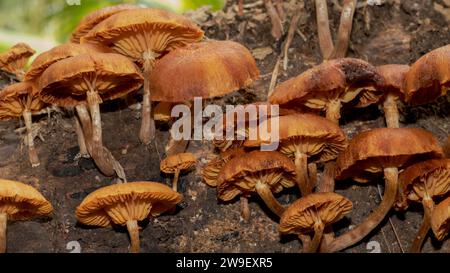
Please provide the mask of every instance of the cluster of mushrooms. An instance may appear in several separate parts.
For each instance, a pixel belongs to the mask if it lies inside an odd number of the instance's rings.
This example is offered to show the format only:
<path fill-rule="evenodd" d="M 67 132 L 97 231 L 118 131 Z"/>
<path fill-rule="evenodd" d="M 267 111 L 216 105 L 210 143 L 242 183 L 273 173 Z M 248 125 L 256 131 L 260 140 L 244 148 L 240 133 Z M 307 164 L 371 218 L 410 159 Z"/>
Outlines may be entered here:
<path fill-rule="evenodd" d="M 376 67 L 363 60 L 343 57 L 341 47 L 349 42 L 339 38 L 337 50 L 319 32 L 322 52 L 328 60 L 280 84 L 269 94 L 268 101 L 245 105 L 258 110 L 279 104 L 280 112 L 247 117 L 243 126 L 237 126 L 235 117 L 246 115 L 244 107 L 228 113 L 214 126 L 216 131 L 240 128 L 232 133 L 241 137 L 234 140 L 218 138 L 212 141 L 219 153 L 202 168 L 202 180 L 210 186 L 217 188 L 217 198 L 225 202 L 240 197 L 242 219 L 248 220 L 251 214 L 248 204 L 248 197 L 259 196 L 279 220 L 280 234 L 295 233 L 302 242 L 303 252 L 338 252 L 358 243 L 380 224 L 391 209 L 406 210 L 411 202 L 421 202 L 424 208 L 423 222 L 410 250 L 418 253 L 430 228 L 437 239 L 443 240 L 450 230 L 450 197 L 445 199 L 450 191 L 450 159 L 443 158 L 450 153 L 450 138 L 443 148 L 431 133 L 417 128 L 400 128 L 398 105 L 400 101 L 412 105 L 430 103 L 450 89 L 450 45 L 433 50 L 410 66 L 393 64 Z M 166 147 L 166 158 L 159 163 L 162 172 L 173 174 L 172 188 L 157 182 L 128 182 L 122 167 L 102 141 L 100 104 L 108 100 L 125 99 L 143 87 L 139 139 L 147 146 L 155 137 L 155 120 L 171 123 L 171 107 L 182 104 L 190 108 L 195 97 L 214 98 L 249 88 L 260 74 L 255 61 L 249 50 L 239 43 L 206 39 L 200 28 L 183 16 L 163 10 L 132 5 L 118 5 L 97 10 L 82 19 L 69 41 L 37 56 L 28 69 L 23 68 L 34 52 L 27 44 L 19 44 L 0 56 L 0 69 L 13 74 L 19 81 L 0 90 L 0 119 L 23 118 L 25 122 L 30 163 L 34 167 L 39 166 L 39 158 L 33 143 L 32 114 L 42 114 L 47 107 L 60 107 L 75 113 L 74 120 L 81 157 L 91 157 L 104 176 L 118 177 L 115 184 L 98 189 L 87 196 L 75 211 L 79 223 L 90 226 L 107 227 L 113 225 L 126 226 L 131 240 L 130 252 L 139 252 L 139 222 L 166 212 L 171 214 L 184 197 L 178 192 L 178 182 L 181 171 L 190 169 L 198 163 L 194 154 L 185 152 L 188 141 L 171 139 Z M 36 189 L 19 182 L 0 179 L 0 252 L 6 252 L 6 221 L 24 220 L 34 216 L 49 215 L 54 208 Z M 350 179 L 362 183 L 376 181 L 384 176 L 385 186 L 382 203 L 369 214 L 363 222 L 336 238 L 331 225 L 352 211 L 352 201 L 334 192 L 335 182 Z M 339 125 L 341 108 L 362 108 L 373 104 L 382 105 L 387 127 L 361 132 L 349 140 Z M 256 126 L 270 128 L 275 119 L 279 126 L 277 151 L 263 151 L 261 147 L 271 142 L 270 135 L 258 134 L 257 139 L 249 139 L 249 132 Z M 301 197 L 286 208 L 274 196 L 289 187 L 298 187 Z M 323 167 L 323 172 L 319 180 L 317 171 Z M 188 123 L 194 117 L 184 117 Z"/>

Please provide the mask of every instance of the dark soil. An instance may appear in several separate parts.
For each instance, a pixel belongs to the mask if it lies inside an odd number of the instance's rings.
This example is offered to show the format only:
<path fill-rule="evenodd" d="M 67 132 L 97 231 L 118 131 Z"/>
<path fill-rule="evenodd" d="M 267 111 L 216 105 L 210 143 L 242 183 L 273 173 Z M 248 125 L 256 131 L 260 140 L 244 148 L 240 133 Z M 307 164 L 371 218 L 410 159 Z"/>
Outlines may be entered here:
<path fill-rule="evenodd" d="M 31 169 L 20 135 L 13 131 L 21 126 L 18 121 L 0 122 L 0 177 L 25 182 L 39 189 L 54 205 L 55 211 L 51 218 L 34 221 L 8 223 L 8 252 L 70 252 L 66 245 L 71 241 L 77 241 L 81 246 L 81 252 L 127 252 L 129 243 L 126 228 L 90 228 L 78 225 L 74 213 L 76 207 L 86 195 L 98 188 L 113 183 L 113 179 L 102 175 L 90 159 L 74 160 L 78 150 L 73 121 L 69 114 L 53 112 L 49 119 L 46 115 L 37 118 L 42 139 L 36 138 L 36 144 L 42 164 L 37 168 Z M 142 224 L 141 243 L 143 252 L 299 252 L 300 244 L 295 236 L 281 238 L 277 230 L 277 220 L 264 206 L 258 198 L 250 199 L 251 217 L 247 223 L 240 220 L 239 202 L 223 203 L 217 201 L 215 189 L 202 184 L 199 173 L 200 167 L 210 159 L 213 150 L 209 142 L 191 142 L 188 150 L 198 156 L 200 164 L 195 171 L 181 176 L 180 189 L 185 198 L 174 215 L 164 215 Z M 376 65 L 387 63 L 410 63 L 428 51 L 450 42 L 449 18 L 445 18 L 436 5 L 449 9 L 448 1 L 412 0 L 398 1 L 390 0 L 379 6 L 360 7 L 356 12 L 348 56 L 366 59 Z M 247 93 L 241 92 L 223 99 L 214 100 L 218 103 L 245 103 L 265 99 L 274 66 L 279 55 L 282 43 L 274 40 L 270 34 L 270 19 L 266 16 L 262 1 L 247 0 L 244 19 L 236 15 L 237 8 L 229 3 L 223 11 L 213 14 L 205 9 L 188 14 L 202 26 L 208 37 L 216 39 L 229 39 L 242 42 L 258 56 L 258 65 L 261 71 L 261 80 Z M 159 126 L 156 141 L 147 147 L 143 146 L 137 138 L 140 123 L 139 112 L 128 109 L 121 100 L 103 106 L 102 111 L 104 142 L 123 166 L 129 181 L 159 181 L 170 185 L 170 179 L 159 172 L 159 162 L 164 156 L 164 147 L 168 138 L 168 125 Z M 286 71 L 280 68 L 279 83 L 321 62 L 321 58 L 316 32 L 315 14 L 313 1 L 305 1 L 297 32 L 289 51 L 289 65 Z M 387 219 L 363 241 L 346 252 L 370 252 L 367 246 L 368 241 L 377 241 L 381 246 L 381 252 L 400 252 L 399 243 L 407 250 L 421 222 L 422 210 L 418 205 L 403 214 L 390 213 L 392 227 Z M 354 210 L 348 217 L 336 225 L 335 229 L 338 234 L 361 222 L 380 202 L 377 183 L 382 193 L 383 181 L 375 181 L 367 185 L 359 185 L 352 181 L 337 182 L 337 191 L 354 202 Z M 432 132 L 442 141 L 450 132 L 450 96 L 424 107 L 402 108 L 402 126 L 423 128 Z M 376 106 L 360 110 L 344 111 L 342 125 L 349 137 L 360 131 L 385 126 L 382 114 Z M 450 242 L 439 243 L 429 237 L 423 248 L 423 252 L 450 252 Z M 330 20 L 333 36 L 336 32 L 340 14 L 333 5 L 329 4 Z M 294 189 L 278 195 L 280 202 L 286 204 L 293 202 L 298 196 Z M 293 11 L 293 1 L 284 1 L 289 20 L 284 24 L 287 30 Z M 399 241 L 394 235 L 393 226 L 398 233 Z"/>

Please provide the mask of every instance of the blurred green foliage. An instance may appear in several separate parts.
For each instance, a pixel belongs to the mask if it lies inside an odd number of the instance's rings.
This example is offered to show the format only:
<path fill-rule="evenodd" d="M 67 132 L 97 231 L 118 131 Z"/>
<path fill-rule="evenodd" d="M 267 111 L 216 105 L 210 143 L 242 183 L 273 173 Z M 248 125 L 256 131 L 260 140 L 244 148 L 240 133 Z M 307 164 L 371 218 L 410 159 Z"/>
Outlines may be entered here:
<path fill-rule="evenodd" d="M 197 8 L 204 5 L 210 5 L 215 9 L 220 9 L 225 0 L 181 0 L 178 7 L 170 5 L 170 1 L 145 0 L 0 0 L 0 31 L 4 30 L 26 36 L 31 35 L 46 39 L 51 39 L 61 43 L 65 42 L 82 17 L 91 12 L 99 8 L 122 3 L 131 3 L 151 7 L 162 7 L 176 11 L 183 11 Z M 9 43 L 0 37 L 0 51 Z M 80 5 L 73 5 L 78 1 L 80 1 Z"/>

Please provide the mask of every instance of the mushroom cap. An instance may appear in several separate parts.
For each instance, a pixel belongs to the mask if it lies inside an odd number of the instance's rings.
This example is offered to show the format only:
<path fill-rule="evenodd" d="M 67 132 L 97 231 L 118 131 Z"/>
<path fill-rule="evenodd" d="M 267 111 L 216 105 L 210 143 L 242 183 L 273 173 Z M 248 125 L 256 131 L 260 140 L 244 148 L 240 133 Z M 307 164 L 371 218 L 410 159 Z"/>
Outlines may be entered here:
<path fill-rule="evenodd" d="M 298 234 L 304 234 L 313 231 L 317 220 L 320 219 L 325 226 L 326 226 L 338 221 L 351 211 L 353 207 L 352 202 L 346 198 L 338 194 L 330 192 L 326 192 L 322 193 L 313 193 L 301 198 L 297 200 L 288 207 L 282 215 L 280 219 L 279 232 L 283 234 L 293 233 Z"/>
<path fill-rule="evenodd" d="M 279 127 L 278 135 L 280 143 L 279 151 L 293 158 L 295 151 L 295 144 L 300 147 L 302 152 L 308 155 L 310 162 L 325 162 L 336 158 L 339 153 L 347 147 L 347 139 L 344 133 L 337 124 L 325 118 L 311 114 L 295 114 L 278 117 Z M 259 134 L 257 140 L 247 140 L 243 146 L 250 147 L 259 146 L 266 143 L 270 143 L 270 132 L 268 136 Z M 271 118 L 259 125 L 269 129 L 273 126 L 270 126 Z"/>
<path fill-rule="evenodd" d="M 445 94 L 450 87 L 450 44 L 431 51 L 420 58 L 413 64 L 411 66 L 410 71 L 406 74 L 403 88 L 408 102 L 414 105 L 424 104 L 434 100 L 438 97 Z"/>
<path fill-rule="evenodd" d="M 0 179 L 0 213 L 6 213 L 8 220 L 26 220 L 36 216 L 44 216 L 50 214 L 53 210 L 52 206 L 35 188 L 20 182 Z"/>
<path fill-rule="evenodd" d="M 218 156 L 214 158 L 203 167 L 202 172 L 202 177 L 204 182 L 208 185 L 212 187 L 216 187 L 218 182 L 218 178 L 221 171 L 224 165 L 233 158 L 240 155 L 244 154 L 245 150 L 241 147 L 238 148 L 230 149 L 223 152 Z"/>
<path fill-rule="evenodd" d="M 95 226 L 105 227 L 109 226 L 113 223 L 119 225 L 125 225 L 128 220 L 142 221 L 150 215 L 154 217 L 166 212 L 177 204 L 182 201 L 182 195 L 174 191 L 166 185 L 155 182 L 128 182 L 130 183 L 116 184 L 101 188 L 89 194 L 76 209 L 76 216 L 79 222 L 83 224 Z"/>
<path fill-rule="evenodd" d="M 430 132 L 417 128 L 378 128 L 358 134 L 349 143 L 348 147 L 338 156 L 337 161 L 336 179 L 341 180 L 351 178 L 359 182 L 368 182 L 377 174 L 382 173 L 384 168 L 392 167 L 403 168 L 407 167 L 417 162 L 429 159 L 442 157 L 442 150 L 437 140 Z"/>
<path fill-rule="evenodd" d="M 434 234 L 437 239 L 441 241 L 447 236 L 450 230 L 450 197 L 448 197 L 437 205 L 433 210 L 431 220 L 431 226 Z"/>
<path fill-rule="evenodd" d="M 426 191 L 431 198 L 444 195 L 450 191 L 450 159 L 432 159 L 415 164 L 408 167 L 399 175 L 399 198 L 396 207 L 406 209 L 408 206 L 409 201 L 421 202 L 424 196 Z M 426 186 L 422 183 L 428 184 Z"/>
<path fill-rule="evenodd" d="M 377 72 L 375 67 L 363 60 L 351 58 L 343 58 L 324 62 L 304 72 L 298 76 L 290 79 L 278 85 L 269 98 L 269 102 L 273 104 L 280 104 L 281 106 L 293 108 L 300 106 L 305 106 L 315 109 L 324 109 L 328 101 L 339 98 L 341 101 L 346 103 L 358 99 L 358 95 L 361 91 L 377 85 L 381 83 L 383 79 Z"/>
<path fill-rule="evenodd" d="M 151 97 L 153 101 L 158 101 L 179 102 L 192 100 L 196 97 L 209 98 L 220 96 L 248 87 L 259 77 L 259 71 L 256 65 L 256 62 L 248 49 L 242 45 L 238 43 L 230 41 L 222 41 L 208 40 L 208 41 L 192 44 L 176 49 L 157 61 L 155 67 L 150 76 L 150 89 L 152 90 Z"/>
<path fill-rule="evenodd" d="M 191 153 L 180 153 L 178 154 L 172 155 L 168 157 L 161 161 L 160 166 L 161 171 L 165 173 L 175 173 L 178 169 L 178 171 L 182 170 L 186 170 L 190 168 L 196 164 L 197 160 L 195 156 Z"/>
<path fill-rule="evenodd" d="M 404 100 L 404 94 L 402 90 L 404 78 L 410 67 L 408 65 L 398 64 L 389 64 L 385 65 L 381 65 L 376 67 L 377 72 L 381 76 L 383 80 L 379 82 L 375 88 L 370 88 L 359 93 L 358 97 L 357 102 L 353 107 L 360 108 L 366 107 L 371 104 L 376 103 L 385 98 L 388 94 L 392 93 L 402 100 Z"/>
<path fill-rule="evenodd" d="M 14 73 L 19 70 L 23 69 L 26 65 L 29 59 L 35 52 L 30 46 L 24 43 L 18 43 L 11 48 L 7 51 L 1 54 L 0 55 L 0 69 L 10 73 Z"/>
<path fill-rule="evenodd" d="M 81 43 L 99 43 L 110 47 L 135 61 L 141 62 L 143 53 L 150 50 L 155 53 L 162 54 L 190 43 L 196 42 L 202 39 L 204 34 L 202 30 L 196 25 L 185 17 L 162 9 L 150 8 L 141 8 L 123 11 L 109 17 L 98 24 L 81 39 Z M 124 41 L 127 46 L 122 45 Z"/>
<path fill-rule="evenodd" d="M 128 4 L 120 4 L 118 5 L 105 7 L 94 11 L 82 18 L 78 25 L 72 33 L 70 39 L 71 43 L 80 43 L 80 39 L 84 36 L 92 29 L 101 22 L 113 15 L 128 10 L 140 8 L 139 6 Z"/>
<path fill-rule="evenodd" d="M 154 119 L 155 121 L 168 122 L 172 119 L 171 112 L 172 108 L 176 105 L 175 104 L 168 102 L 159 102 L 154 108 L 153 113 Z"/>
<path fill-rule="evenodd" d="M 241 193 L 248 194 L 255 192 L 255 182 L 245 178 L 254 175 L 266 175 L 266 179 L 265 183 L 271 188 L 272 192 L 277 193 L 281 191 L 285 187 L 293 187 L 295 183 L 292 178 L 295 174 L 295 165 L 289 158 L 278 152 L 274 151 L 254 151 L 236 156 L 226 163 L 222 169 L 218 178 L 217 189 L 218 197 L 224 201 L 229 201 Z"/>
<path fill-rule="evenodd" d="M 14 118 L 21 117 L 24 111 L 27 110 L 32 112 L 36 112 L 42 110 L 46 105 L 40 100 L 38 95 L 35 90 L 36 90 L 35 84 L 31 82 L 26 81 L 12 84 L 4 88 L 0 93 L 0 120 L 4 120 Z"/>
<path fill-rule="evenodd" d="M 57 62 L 64 59 L 76 56 L 83 54 L 87 54 L 90 52 L 94 52 L 111 53 L 112 51 L 111 49 L 97 45 L 87 44 L 82 45 L 73 43 L 66 43 L 55 47 L 38 55 L 31 64 L 28 70 L 25 75 L 24 80 L 34 80 L 41 76 L 48 67 Z"/>
<path fill-rule="evenodd" d="M 44 102 L 61 106 L 75 106 L 86 101 L 89 88 L 86 82 L 90 82 L 103 100 L 110 100 L 118 98 L 138 89 L 141 87 L 143 80 L 142 76 L 138 68 L 124 56 L 112 53 L 93 53 L 91 54 L 84 54 L 64 59 L 55 63 L 46 69 L 40 78 L 40 91 L 41 98 Z"/>

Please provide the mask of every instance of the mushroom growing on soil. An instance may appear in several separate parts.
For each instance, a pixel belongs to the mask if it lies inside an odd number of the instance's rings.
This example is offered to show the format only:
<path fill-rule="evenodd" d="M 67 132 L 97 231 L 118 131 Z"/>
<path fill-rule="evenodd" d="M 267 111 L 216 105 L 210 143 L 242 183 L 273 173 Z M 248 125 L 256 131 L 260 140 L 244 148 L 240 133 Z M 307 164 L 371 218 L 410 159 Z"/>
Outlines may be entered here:
<path fill-rule="evenodd" d="M 440 241 L 444 240 L 444 239 L 448 234 L 450 230 L 450 197 L 449 197 L 439 203 L 434 209 L 431 218 L 431 227 L 436 238 Z"/>
<path fill-rule="evenodd" d="M 450 88 L 450 44 L 442 47 L 435 49 L 419 58 L 416 62 L 412 64 L 410 69 L 405 78 L 403 88 L 406 97 L 406 101 L 413 105 L 419 105 L 428 103 L 435 100 L 440 96 L 445 96 Z"/>
<path fill-rule="evenodd" d="M 402 210 L 406 210 L 410 202 L 419 202 L 423 204 L 424 214 L 422 223 L 411 246 L 410 252 L 419 253 L 429 230 L 431 225 L 430 220 L 435 205 L 434 200 L 437 197 L 445 196 L 450 190 L 450 159 L 434 159 L 421 162 L 408 167 L 399 175 L 399 189 L 398 200 L 396 204 L 396 209 Z"/>
<path fill-rule="evenodd" d="M 126 226 L 131 240 L 130 252 L 137 253 L 140 251 L 140 243 L 138 222 L 146 219 L 150 216 L 155 217 L 174 208 L 179 203 L 182 201 L 182 196 L 165 185 L 154 182 L 128 182 L 130 183 L 116 184 L 101 188 L 89 194 L 76 209 L 76 217 L 80 223 L 88 226 L 107 227 L 113 225 Z"/>
<path fill-rule="evenodd" d="M 92 157 L 101 171 L 106 175 L 111 176 L 115 173 L 123 180 L 126 180 L 123 170 L 119 163 L 114 158 L 107 149 L 104 149 L 102 139 L 101 118 L 99 104 L 107 100 L 112 100 L 123 96 L 140 88 L 143 80 L 139 70 L 133 63 L 126 58 L 118 54 L 110 53 L 101 53 L 96 52 L 89 54 L 83 54 L 61 60 L 53 64 L 47 68 L 40 78 L 40 95 L 42 100 L 47 103 L 65 107 L 75 107 L 82 104 L 87 104 L 89 108 L 92 121 L 92 127 L 88 129 L 88 147 Z M 86 113 L 80 116 L 86 116 Z"/>
<path fill-rule="evenodd" d="M 109 17 L 97 25 L 83 37 L 81 39 L 81 43 L 96 43 L 105 45 L 111 48 L 129 58 L 140 66 L 142 70 L 144 78 L 144 93 L 142 109 L 141 126 L 139 137 L 144 144 L 149 144 L 154 137 L 155 131 L 155 127 L 153 119 L 151 115 L 151 96 L 149 82 L 149 78 L 154 67 L 157 58 L 161 57 L 168 52 L 191 43 L 197 42 L 203 38 L 203 31 L 196 25 L 183 16 L 162 9 L 146 8 L 140 8 L 123 11 Z"/>
<path fill-rule="evenodd" d="M 398 175 L 400 170 L 409 166 L 417 162 L 429 159 L 442 157 L 442 150 L 438 142 L 432 134 L 422 129 L 414 128 L 380 128 L 364 132 L 357 135 L 350 141 L 348 147 L 338 156 L 337 161 L 336 180 L 342 180 L 351 178 L 357 182 L 366 183 L 374 180 L 384 173 L 385 187 L 384 193 L 381 204 L 376 208 L 367 216 L 363 222 L 351 230 L 333 240 L 330 245 L 325 247 L 326 251 L 333 252 L 337 252 L 355 244 L 361 240 L 367 235 L 384 219 L 396 200 L 398 188 Z"/>
<path fill-rule="evenodd" d="M 32 114 L 38 112 L 46 106 L 39 98 L 34 83 L 26 81 L 9 85 L 0 92 L 0 120 L 23 117 L 27 131 L 26 136 L 26 143 L 28 147 L 29 160 L 33 168 L 40 165 L 38 154 L 34 146 L 34 137 L 32 131 Z"/>
<path fill-rule="evenodd" d="M 251 53 L 247 48 L 238 43 L 230 41 L 221 41 L 209 40 L 207 41 L 188 45 L 174 50 L 156 62 L 155 67 L 150 76 L 150 89 L 152 90 L 151 101 L 159 101 L 176 103 L 192 101 L 196 96 L 204 99 L 222 96 L 251 86 L 255 80 L 259 78 L 259 71 L 256 65 L 256 62 Z M 166 148 L 167 154 L 173 154 L 172 150 L 179 152 L 183 152 L 187 142 L 183 143 L 175 143 L 171 140 Z M 180 144 L 184 144 L 184 147 L 172 148 Z M 187 116 L 185 117 L 190 119 L 193 117 Z"/>
<path fill-rule="evenodd" d="M 118 5 L 105 7 L 94 11 L 83 17 L 71 35 L 70 40 L 73 43 L 80 43 L 80 39 L 84 36 L 97 25 L 111 16 L 124 11 L 140 8 L 140 7 L 136 5 L 126 4 L 120 4 Z"/>
<path fill-rule="evenodd" d="M 53 210 L 52 206 L 35 188 L 20 182 L 0 179 L 0 253 L 6 253 L 6 241 L 7 221 L 19 221 L 28 220 L 34 217 L 49 215 Z"/>
<path fill-rule="evenodd" d="M 204 182 L 208 185 L 212 187 L 216 187 L 218 182 L 218 178 L 221 172 L 224 165 L 233 158 L 240 155 L 244 154 L 245 152 L 243 148 L 234 148 L 221 153 L 220 155 L 214 158 L 203 167 L 202 172 L 202 178 Z"/>
<path fill-rule="evenodd" d="M 294 114 L 277 117 L 278 123 L 278 139 L 279 143 L 278 150 L 289 157 L 294 159 L 296 174 L 296 181 L 302 195 L 305 196 L 311 193 L 315 185 L 310 182 L 315 180 L 316 173 L 308 173 L 308 163 L 327 162 L 336 158 L 340 152 L 344 150 L 347 144 L 347 139 L 344 133 L 339 126 L 331 121 L 319 116 L 311 114 Z M 243 145 L 247 147 L 254 147 L 275 141 L 270 139 L 270 131 L 269 136 L 265 136 L 260 132 L 257 140 L 247 140 Z M 274 119 L 269 119 L 258 125 L 267 128 L 272 128 L 271 123 Z"/>
<path fill-rule="evenodd" d="M 178 186 L 179 175 L 181 171 L 189 170 L 191 168 L 196 165 L 197 161 L 196 157 L 191 153 L 182 153 L 170 156 L 169 156 L 160 162 L 160 170 L 165 173 L 174 174 L 174 178 L 172 184 L 172 190 L 177 191 Z"/>
<path fill-rule="evenodd" d="M 15 74 L 18 80 L 22 81 L 25 73 L 24 69 L 30 57 L 36 52 L 25 43 L 18 43 L 8 50 L 7 52 L 0 54 L 0 70 Z"/>
<path fill-rule="evenodd" d="M 275 214 L 279 216 L 284 212 L 284 208 L 275 198 L 273 194 L 281 191 L 285 188 L 291 187 L 295 185 L 294 179 L 295 171 L 295 167 L 292 161 L 284 155 L 275 151 L 253 151 L 235 157 L 224 165 L 218 179 L 217 190 L 218 198 L 224 201 L 229 201 L 240 195 L 242 217 L 247 220 L 249 216 L 248 202 L 247 198 L 251 195 L 255 194 L 259 195 L 270 210 Z"/>
<path fill-rule="evenodd" d="M 312 230 L 314 233 L 314 237 L 305 252 L 316 252 L 320 245 L 325 227 L 330 225 L 338 221 L 351 211 L 353 207 L 352 202 L 340 195 L 335 193 L 313 193 L 307 196 L 302 197 L 290 205 L 281 216 L 279 227 L 280 233 L 287 234 L 292 233 L 302 235 L 308 235 Z"/>
<path fill-rule="evenodd" d="M 40 76 L 44 73 L 47 68 L 53 64 L 64 59 L 84 54 L 88 54 L 90 52 L 111 53 L 113 51 L 106 47 L 95 45 L 85 44 L 87 45 L 82 45 L 71 43 L 67 43 L 55 47 L 38 55 L 31 64 L 25 75 L 24 80 L 29 81 L 36 82 L 38 86 Z M 78 139 L 80 150 L 80 155 L 85 157 L 89 155 L 89 150 L 88 152 L 85 136 L 90 135 L 90 131 L 91 123 L 88 111 L 84 104 L 79 104 L 75 107 L 78 115 L 75 119 L 75 127 Z"/>

